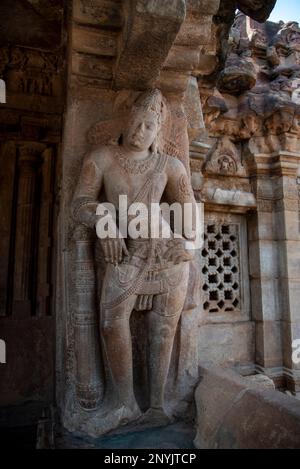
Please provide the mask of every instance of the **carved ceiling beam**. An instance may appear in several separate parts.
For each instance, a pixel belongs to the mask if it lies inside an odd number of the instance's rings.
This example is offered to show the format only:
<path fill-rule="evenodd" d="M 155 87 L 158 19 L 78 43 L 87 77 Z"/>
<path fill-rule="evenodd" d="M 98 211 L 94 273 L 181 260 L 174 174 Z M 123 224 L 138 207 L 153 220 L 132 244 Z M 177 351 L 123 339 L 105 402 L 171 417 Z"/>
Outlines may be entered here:
<path fill-rule="evenodd" d="M 125 25 L 123 31 L 123 35 L 115 72 L 114 84 L 117 89 L 130 88 L 141 90 L 149 88 L 154 85 L 159 76 L 171 48 L 184 21 L 186 13 L 186 2 L 183 0 L 125 0 L 124 4 L 125 20 Z"/>
<path fill-rule="evenodd" d="M 200 61 L 203 47 L 208 44 L 211 39 L 211 30 L 213 17 L 218 11 L 220 0 L 206 1 L 208 0 L 186 0 L 186 17 L 183 23 L 165 62 L 158 84 L 165 92 L 176 92 L 181 91 L 185 92 L 191 75 L 197 76 L 201 67 Z"/>
<path fill-rule="evenodd" d="M 203 47 L 209 43 L 211 36 L 211 30 L 213 17 L 218 10 L 220 0 L 186 0 L 186 16 L 162 69 L 159 79 L 156 84 L 168 96 L 169 102 L 173 102 L 174 113 L 180 112 L 180 108 L 183 104 L 185 114 L 188 121 L 188 134 L 190 143 L 194 140 L 198 141 L 204 130 L 204 125 L 201 105 L 197 82 L 197 77 L 199 73 L 200 63 L 200 59 Z"/>
<path fill-rule="evenodd" d="M 82 90 L 102 88 L 106 89 L 111 88 L 113 79 L 113 73 L 118 53 L 118 45 L 124 21 L 122 4 L 121 0 L 77 0 L 73 0 L 72 8 L 71 43 L 72 54 L 71 59 L 72 84 Z"/>

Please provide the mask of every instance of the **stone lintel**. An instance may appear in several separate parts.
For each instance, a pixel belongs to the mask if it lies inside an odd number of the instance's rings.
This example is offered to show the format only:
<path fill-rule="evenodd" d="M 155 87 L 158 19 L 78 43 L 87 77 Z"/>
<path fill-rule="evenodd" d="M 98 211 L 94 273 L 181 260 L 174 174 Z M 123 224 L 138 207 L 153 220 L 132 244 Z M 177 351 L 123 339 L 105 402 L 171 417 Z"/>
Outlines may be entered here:
<path fill-rule="evenodd" d="M 205 210 L 208 212 L 219 212 L 223 213 L 225 212 L 233 214 L 246 214 L 250 211 L 254 210 L 256 208 L 256 204 L 255 203 L 247 205 L 240 205 L 237 203 L 221 203 L 209 200 L 210 201 L 205 202 Z M 251 195 L 253 194 L 249 194 L 249 198 Z"/>

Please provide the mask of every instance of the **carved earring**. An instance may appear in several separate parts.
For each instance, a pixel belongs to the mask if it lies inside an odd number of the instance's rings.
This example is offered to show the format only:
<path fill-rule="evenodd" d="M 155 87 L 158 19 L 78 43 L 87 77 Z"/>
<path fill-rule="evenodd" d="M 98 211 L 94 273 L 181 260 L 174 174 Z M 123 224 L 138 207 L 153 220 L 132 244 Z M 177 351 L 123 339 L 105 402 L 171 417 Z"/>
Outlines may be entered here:
<path fill-rule="evenodd" d="M 158 133 L 150 148 L 150 151 L 156 154 L 161 152 L 162 150 L 162 135 L 160 129 L 159 129 Z"/>
<path fill-rule="evenodd" d="M 150 145 L 150 150 L 151 152 L 156 154 L 158 151 L 158 142 L 156 137 L 155 139 L 151 146 Z"/>

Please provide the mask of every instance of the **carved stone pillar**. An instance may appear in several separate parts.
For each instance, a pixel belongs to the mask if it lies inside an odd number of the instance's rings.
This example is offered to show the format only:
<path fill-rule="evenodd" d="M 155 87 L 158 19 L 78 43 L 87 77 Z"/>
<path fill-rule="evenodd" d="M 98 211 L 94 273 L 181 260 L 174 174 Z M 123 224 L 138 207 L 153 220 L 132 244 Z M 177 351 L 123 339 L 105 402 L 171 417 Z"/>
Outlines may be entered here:
<path fill-rule="evenodd" d="M 75 233 L 75 285 L 76 305 L 74 315 L 75 348 L 76 358 L 76 394 L 78 403 L 86 410 L 92 410 L 98 407 L 103 396 L 104 387 L 102 367 L 100 364 L 100 342 L 99 327 L 97 317 L 96 292 L 96 276 L 94 262 L 94 251 L 93 249 L 94 243 L 88 230 L 83 226 L 77 226 Z"/>
<path fill-rule="evenodd" d="M 54 177 L 53 173 L 55 165 L 55 153 L 53 148 L 47 148 L 41 155 L 42 160 L 41 177 L 42 181 L 40 193 L 41 206 L 39 219 L 38 248 L 37 279 L 36 298 L 36 314 L 41 317 L 44 316 L 51 316 L 50 295 L 51 297 L 51 249 L 53 241 L 52 237 L 53 221 L 53 193 Z"/>
<path fill-rule="evenodd" d="M 278 255 L 279 249 L 276 234 L 276 227 L 274 223 L 274 216 L 276 188 L 276 172 L 271 155 L 263 154 L 252 154 L 253 161 L 252 178 L 253 191 L 257 200 L 257 209 L 249 221 L 249 251 L 252 307 L 252 316 L 256 326 L 255 355 L 256 366 L 258 371 L 266 374 L 282 386 L 282 330 L 279 288 L 279 262 Z"/>
<path fill-rule="evenodd" d="M 13 225 L 12 220 L 14 212 L 13 208 L 14 202 L 14 185 L 16 170 L 16 146 L 15 142 L 6 142 L 0 144 L 0 159 L 1 173 L 0 196 L 0 217 L 1 221 L 0 228 L 0 257 L 1 261 L 0 266 L 0 280 L 1 284 L 0 289 L 0 317 L 10 316 L 11 312 L 11 293 L 10 283 L 11 277 L 10 273 L 11 267 L 11 253 L 14 237 L 12 230 Z"/>
<path fill-rule="evenodd" d="M 299 203 L 298 196 L 297 173 L 300 161 L 300 153 L 285 152 L 278 154 L 278 165 L 280 169 L 280 176 L 277 189 L 278 199 L 276 200 L 275 215 L 276 232 L 278 238 L 280 277 L 279 275 L 280 294 L 282 314 L 283 366 L 283 372 L 286 382 L 287 388 L 292 392 L 300 395 L 300 364 L 293 361 L 293 343 L 300 339 L 300 238 L 298 218 Z"/>
<path fill-rule="evenodd" d="M 256 193 L 258 209 L 251 222 L 250 237 L 250 262 L 252 293 L 252 306 L 253 316 L 256 323 L 256 362 L 257 370 L 268 375 L 280 385 L 287 385 L 290 390 L 294 392 L 299 391 L 299 365 L 293 363 L 293 341 L 300 338 L 300 317 L 299 313 L 300 293 L 300 264 L 299 259 L 300 245 L 298 215 L 297 171 L 299 163 L 300 155 L 290 153 L 286 151 L 280 151 L 276 154 L 268 155 L 256 154 L 254 158 L 256 167 L 256 174 L 253 180 L 254 192 Z"/>
<path fill-rule="evenodd" d="M 38 172 L 41 162 L 41 152 L 45 149 L 44 145 L 33 143 L 29 143 L 19 146 L 17 199 L 16 214 L 15 265 L 14 269 L 13 302 L 13 314 L 19 317 L 27 317 L 34 313 L 35 293 L 36 244 L 37 240 L 37 232 L 39 211 L 37 206 L 38 184 Z"/>

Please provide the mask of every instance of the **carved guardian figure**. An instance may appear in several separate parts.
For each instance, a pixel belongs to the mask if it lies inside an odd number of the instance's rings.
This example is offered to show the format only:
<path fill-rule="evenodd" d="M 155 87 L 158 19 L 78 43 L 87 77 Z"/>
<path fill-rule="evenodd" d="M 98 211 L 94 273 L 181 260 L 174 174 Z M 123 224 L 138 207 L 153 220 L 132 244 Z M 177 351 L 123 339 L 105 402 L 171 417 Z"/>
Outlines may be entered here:
<path fill-rule="evenodd" d="M 96 414 L 99 421 L 97 433 L 101 434 L 134 420 L 143 425 L 164 425 L 170 421 L 164 407 L 165 390 L 175 335 L 187 294 L 190 262 L 193 258 L 193 251 L 186 249 L 186 240 L 193 241 L 188 233 L 192 232 L 194 216 L 190 228 L 183 233 L 183 239 L 148 238 L 144 239 L 119 238 L 97 239 L 95 254 L 96 262 L 105 260 L 105 274 L 97 284 L 99 303 L 100 331 L 106 374 L 106 392 L 101 407 L 101 418 Z M 128 196 L 128 205 L 142 203 L 150 210 L 152 203 L 159 204 L 163 201 L 181 204 L 190 203 L 196 211 L 195 199 L 185 167 L 180 161 L 159 151 L 158 145 L 163 116 L 164 100 L 159 89 L 142 94 L 134 104 L 130 117 L 117 145 L 101 146 L 86 156 L 72 205 L 73 218 L 79 223 L 95 231 L 98 218 L 96 211 L 102 192 L 106 201 L 118 208 L 119 195 Z M 131 314 L 134 310 L 142 313 L 146 312 L 148 319 L 148 338 L 149 408 L 143 415 L 137 403 L 134 391 L 132 344 L 130 325 Z"/>

